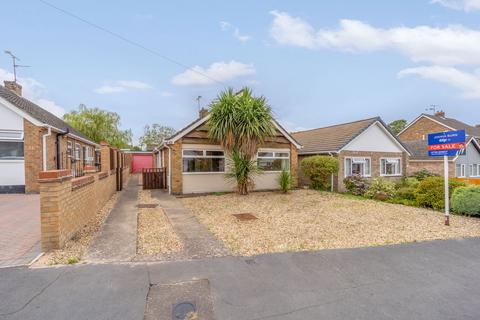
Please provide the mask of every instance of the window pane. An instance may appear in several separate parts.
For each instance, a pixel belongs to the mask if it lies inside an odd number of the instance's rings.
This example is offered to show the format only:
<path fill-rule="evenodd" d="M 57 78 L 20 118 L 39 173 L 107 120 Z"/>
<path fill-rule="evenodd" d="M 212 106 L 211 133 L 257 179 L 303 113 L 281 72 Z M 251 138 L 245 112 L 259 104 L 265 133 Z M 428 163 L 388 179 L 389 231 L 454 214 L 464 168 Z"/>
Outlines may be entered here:
<path fill-rule="evenodd" d="M 219 156 L 223 157 L 224 156 L 224 152 L 222 151 L 206 151 L 206 156 Z"/>
<path fill-rule="evenodd" d="M 352 174 L 352 169 L 351 164 L 352 162 L 350 158 L 346 158 L 345 161 L 345 175 L 347 176 L 351 176 Z"/>
<path fill-rule="evenodd" d="M 183 172 L 224 172 L 224 158 L 183 158 Z"/>
<path fill-rule="evenodd" d="M 456 177 L 460 177 L 461 175 L 461 166 L 462 165 L 458 164 L 456 166 Z"/>
<path fill-rule="evenodd" d="M 283 152 L 277 152 L 276 154 L 275 152 L 275 157 L 280 158 L 287 158 L 289 157 L 289 153 Z"/>
<path fill-rule="evenodd" d="M 257 164 L 257 166 L 261 169 L 265 171 L 280 171 L 284 169 L 289 171 L 289 160 L 287 159 L 258 159 Z"/>
<path fill-rule="evenodd" d="M 364 164 L 362 163 L 353 163 L 352 166 L 352 175 L 359 175 L 363 176 L 364 166 Z"/>
<path fill-rule="evenodd" d="M 23 159 L 24 155 L 24 147 L 23 142 L 13 141 L 4 141 L 0 142 L 0 159 L 6 160 L 11 159 Z"/>
<path fill-rule="evenodd" d="M 183 150 L 183 155 L 186 156 L 203 156 L 203 151 L 201 150 Z"/>
<path fill-rule="evenodd" d="M 365 176 L 369 176 L 371 173 L 371 167 L 370 160 L 369 158 L 365 158 L 364 170 L 364 174 Z"/>
<path fill-rule="evenodd" d="M 273 152 L 258 152 L 258 158 L 263 157 L 273 157 Z"/>

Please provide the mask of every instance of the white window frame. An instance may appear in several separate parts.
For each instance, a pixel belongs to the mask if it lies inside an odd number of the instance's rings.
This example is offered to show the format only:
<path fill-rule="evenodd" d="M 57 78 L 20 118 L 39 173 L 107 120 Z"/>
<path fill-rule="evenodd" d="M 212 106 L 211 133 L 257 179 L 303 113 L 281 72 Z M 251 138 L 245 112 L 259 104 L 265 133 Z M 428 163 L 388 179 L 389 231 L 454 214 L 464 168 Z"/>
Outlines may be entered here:
<path fill-rule="evenodd" d="M 80 161 L 81 159 L 81 145 L 79 143 L 75 143 L 74 146 L 75 146 L 74 149 L 74 155 L 73 153 L 74 158 L 76 161 Z M 77 155 L 77 149 L 78 151 L 78 158 Z"/>
<path fill-rule="evenodd" d="M 369 165 L 369 174 L 363 174 L 362 177 L 367 178 L 371 177 L 372 175 L 372 164 L 371 157 L 345 157 L 344 160 L 344 176 L 347 177 L 353 176 L 352 172 L 352 168 L 354 163 L 362 163 L 360 162 L 354 162 L 354 159 L 364 159 L 364 167 L 367 159 L 368 159 Z M 351 162 L 350 171 L 348 174 L 346 170 L 347 166 L 347 161 L 349 158 Z M 365 172 L 365 166 L 363 171 Z"/>
<path fill-rule="evenodd" d="M 182 150 L 182 174 L 187 175 L 211 174 L 225 174 L 225 168 L 226 164 L 225 157 L 225 153 L 223 150 L 207 149 L 196 149 L 188 148 Z M 185 172 L 183 166 L 183 160 L 184 158 L 191 159 L 200 158 L 209 159 L 207 158 L 216 159 L 224 159 L 224 166 L 223 171 L 216 171 L 194 172 Z M 222 152 L 224 156 L 211 156 L 207 155 L 207 152 Z M 185 151 L 189 151 L 202 152 L 202 155 L 185 155 Z"/>
<path fill-rule="evenodd" d="M 470 164 L 470 177 L 474 177 L 476 178 L 480 177 L 480 163 L 473 163 L 475 164 Z M 476 171 L 475 173 L 474 166 L 476 166 Z"/>
<path fill-rule="evenodd" d="M 74 150 L 72 141 L 67 141 L 67 157 L 69 158 L 73 158 L 74 156 Z M 70 154 L 69 152 L 70 149 Z"/>
<path fill-rule="evenodd" d="M 24 137 L 24 132 L 19 130 L 0 130 L 0 140 L 5 141 L 22 141 L 23 143 Z M 13 137 L 12 135 L 13 133 Z"/>
<path fill-rule="evenodd" d="M 270 150 L 264 149 L 266 150 L 261 150 L 257 151 L 256 159 L 257 163 L 257 167 L 258 165 L 258 160 L 261 159 L 266 159 L 279 160 L 277 159 L 284 160 L 288 160 L 288 166 L 287 171 L 290 171 L 291 160 L 290 157 L 290 151 L 288 150 Z M 283 171 L 281 170 L 265 170 L 262 172 L 269 173 L 278 173 Z M 272 153 L 272 157 L 263 156 L 259 157 L 259 153 Z M 286 156 L 278 157 L 275 155 L 285 153 L 288 155 Z"/>
<path fill-rule="evenodd" d="M 456 164 L 455 169 L 455 176 L 458 178 L 465 178 L 466 176 L 466 165 L 464 164 Z M 457 175 L 457 167 L 460 166 L 460 175 Z"/>
<path fill-rule="evenodd" d="M 380 176 L 388 177 L 392 177 L 401 176 L 402 174 L 402 158 L 382 157 L 380 159 Z M 398 173 L 390 174 L 386 174 L 386 167 L 382 164 L 383 160 L 388 161 L 398 161 L 398 167 L 399 171 Z M 385 164 L 386 166 L 386 161 Z"/>

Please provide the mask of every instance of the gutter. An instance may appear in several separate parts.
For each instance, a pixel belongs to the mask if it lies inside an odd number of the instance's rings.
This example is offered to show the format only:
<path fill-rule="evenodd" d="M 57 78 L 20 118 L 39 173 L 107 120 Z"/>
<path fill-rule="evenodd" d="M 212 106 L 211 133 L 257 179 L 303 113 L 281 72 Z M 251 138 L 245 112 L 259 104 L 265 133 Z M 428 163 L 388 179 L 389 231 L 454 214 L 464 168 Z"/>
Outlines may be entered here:
<path fill-rule="evenodd" d="M 47 126 L 48 130 L 48 133 L 43 135 L 42 138 L 42 157 L 43 167 L 43 171 L 47 171 L 47 165 L 46 144 L 46 140 L 48 136 L 51 136 L 51 131 L 52 127 L 51 126 Z"/>

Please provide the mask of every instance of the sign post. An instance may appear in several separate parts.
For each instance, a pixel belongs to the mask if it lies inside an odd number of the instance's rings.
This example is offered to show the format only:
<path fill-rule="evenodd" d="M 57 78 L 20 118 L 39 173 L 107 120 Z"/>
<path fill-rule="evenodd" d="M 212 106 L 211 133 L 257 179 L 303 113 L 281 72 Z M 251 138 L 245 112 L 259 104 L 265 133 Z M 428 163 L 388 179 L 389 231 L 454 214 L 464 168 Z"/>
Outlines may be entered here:
<path fill-rule="evenodd" d="M 466 134 L 465 130 L 461 130 L 457 131 L 453 131 L 429 134 L 428 137 L 428 156 L 443 156 L 444 160 L 444 183 L 445 205 L 445 225 L 449 226 L 449 176 L 448 157 L 451 156 L 464 155 L 466 151 Z"/>

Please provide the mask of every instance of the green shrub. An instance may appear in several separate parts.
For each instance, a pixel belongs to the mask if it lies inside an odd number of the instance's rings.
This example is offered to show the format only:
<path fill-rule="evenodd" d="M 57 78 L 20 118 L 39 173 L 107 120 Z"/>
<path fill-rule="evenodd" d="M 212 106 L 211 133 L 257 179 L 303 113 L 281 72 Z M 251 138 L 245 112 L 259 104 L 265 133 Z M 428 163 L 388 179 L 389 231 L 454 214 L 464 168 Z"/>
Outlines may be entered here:
<path fill-rule="evenodd" d="M 284 169 L 283 169 L 278 178 L 278 182 L 281 190 L 285 193 L 287 193 L 291 187 L 292 183 L 292 178 L 289 171 Z"/>
<path fill-rule="evenodd" d="M 358 175 L 353 175 L 355 176 L 350 176 L 345 178 L 343 181 L 344 185 L 348 192 L 354 195 L 356 195 L 363 196 L 368 188 L 369 186 L 368 182 L 365 179 Z"/>
<path fill-rule="evenodd" d="M 444 179 L 441 177 L 429 177 L 422 180 L 416 189 L 415 194 L 416 201 L 419 206 L 427 207 L 432 208 L 436 210 L 443 210 L 445 205 L 444 196 Z M 453 180 L 449 180 L 449 195 L 451 196 L 454 190 L 459 187 L 465 186 L 465 183 Z"/>
<path fill-rule="evenodd" d="M 396 194 L 396 198 L 400 199 L 409 200 L 415 201 L 416 199 L 416 193 L 415 195 L 416 188 L 412 187 L 402 187 L 398 189 Z"/>
<path fill-rule="evenodd" d="M 438 177 L 439 175 L 430 171 L 426 169 L 422 169 L 412 174 L 412 177 L 416 178 L 418 181 L 422 181 L 429 177 Z"/>
<path fill-rule="evenodd" d="M 305 158 L 301 162 L 301 168 L 304 175 L 310 179 L 311 184 L 310 186 L 315 189 L 323 189 L 325 190 L 331 188 L 331 176 L 338 173 L 339 167 L 338 159 L 330 156 L 314 156 Z"/>
<path fill-rule="evenodd" d="M 451 202 L 453 211 L 460 214 L 475 215 L 480 215 L 480 186 L 473 186 L 460 187 L 455 190 L 452 196 Z"/>
<path fill-rule="evenodd" d="M 368 188 L 365 192 L 365 196 L 375 199 L 380 200 L 386 200 L 394 197 L 396 193 L 395 183 L 387 180 L 382 177 L 377 177 L 372 179 Z"/>
<path fill-rule="evenodd" d="M 403 177 L 399 185 L 399 188 L 407 187 L 408 188 L 416 188 L 420 182 L 417 178 L 413 177 Z"/>
<path fill-rule="evenodd" d="M 77 257 L 73 256 L 72 256 L 68 258 L 67 261 L 68 264 L 75 264 L 79 262 L 79 259 Z"/>

